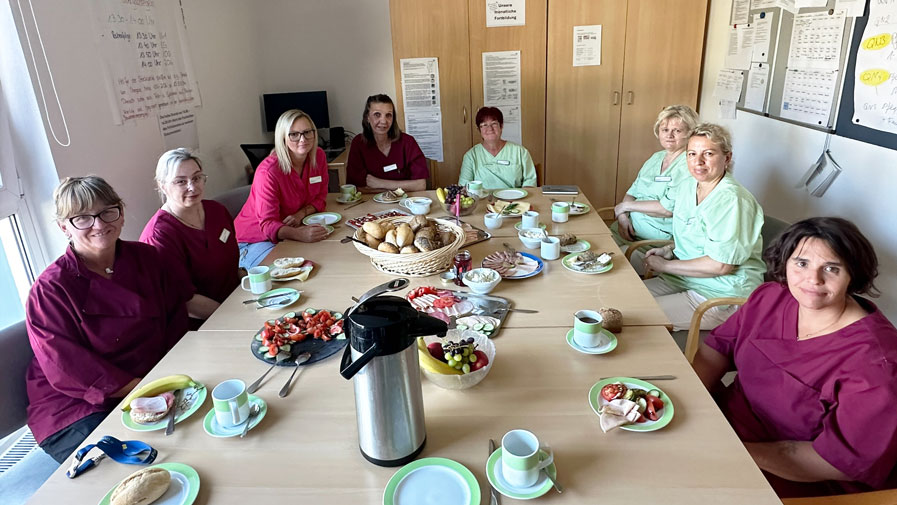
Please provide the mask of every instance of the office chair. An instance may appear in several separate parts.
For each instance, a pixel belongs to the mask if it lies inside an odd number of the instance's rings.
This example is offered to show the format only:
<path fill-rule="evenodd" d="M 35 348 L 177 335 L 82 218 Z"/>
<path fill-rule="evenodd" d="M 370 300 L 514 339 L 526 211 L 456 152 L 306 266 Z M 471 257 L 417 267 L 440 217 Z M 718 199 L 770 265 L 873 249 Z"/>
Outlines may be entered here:
<path fill-rule="evenodd" d="M 274 144 L 241 144 L 240 147 L 248 159 L 250 163 L 251 170 L 247 168 L 247 184 L 251 184 L 254 173 L 260 163 L 269 155 L 274 148 Z"/>

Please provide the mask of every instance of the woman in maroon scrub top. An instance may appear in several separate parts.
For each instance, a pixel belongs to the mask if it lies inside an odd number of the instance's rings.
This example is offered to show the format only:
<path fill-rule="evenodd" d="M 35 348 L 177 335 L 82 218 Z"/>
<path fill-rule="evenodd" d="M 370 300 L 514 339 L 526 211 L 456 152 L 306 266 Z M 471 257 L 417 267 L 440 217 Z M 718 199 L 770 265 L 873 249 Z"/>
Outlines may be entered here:
<path fill-rule="evenodd" d="M 191 329 L 198 329 L 204 320 L 208 318 L 237 286 L 240 279 L 238 272 L 239 253 L 232 217 L 223 205 L 211 200 L 203 200 L 206 178 L 199 159 L 187 149 L 180 148 L 164 153 L 157 163 L 155 179 L 164 203 L 146 225 L 140 237 L 140 241 L 155 246 L 165 258 L 166 264 L 174 268 L 183 268 L 178 277 L 191 284 L 196 293 L 187 305 Z"/>
<path fill-rule="evenodd" d="M 765 258 L 774 281 L 761 285 L 732 317 L 715 329 L 700 348 L 693 365 L 702 382 L 716 395 L 719 405 L 756 462 L 780 496 L 811 496 L 878 489 L 897 485 L 893 471 L 897 457 L 897 330 L 872 303 L 856 295 L 877 292 L 872 282 L 877 274 L 877 259 L 871 244 L 851 222 L 838 218 L 811 218 L 792 225 L 766 251 Z M 728 370 L 737 370 L 735 381 L 725 389 L 719 380 Z"/>
<path fill-rule="evenodd" d="M 124 221 L 122 200 L 105 180 L 96 176 L 66 178 L 54 192 L 57 224 L 71 242 L 66 252 L 43 272 L 32 286 L 26 306 L 26 326 L 35 356 L 26 374 L 26 386 L 29 399 L 28 424 L 40 446 L 61 464 L 119 402 L 187 331 L 186 303 L 193 295 L 189 282 L 176 276 L 154 247 L 146 244 L 119 240 Z"/>
<path fill-rule="evenodd" d="M 413 137 L 402 132 L 395 121 L 395 108 L 390 97 L 383 94 L 368 97 L 362 119 L 363 134 L 355 136 L 351 144 L 347 162 L 347 183 L 355 185 L 360 191 L 369 193 L 400 189 L 407 191 L 425 191 L 429 172 L 425 156 Z"/>

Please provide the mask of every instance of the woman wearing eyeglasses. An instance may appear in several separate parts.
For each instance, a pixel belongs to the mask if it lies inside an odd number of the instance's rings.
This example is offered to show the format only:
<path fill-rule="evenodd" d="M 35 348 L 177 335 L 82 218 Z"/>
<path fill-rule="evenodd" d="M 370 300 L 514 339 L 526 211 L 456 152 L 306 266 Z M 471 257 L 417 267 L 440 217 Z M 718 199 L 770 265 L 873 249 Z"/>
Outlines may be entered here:
<path fill-rule="evenodd" d="M 363 134 L 355 136 L 351 144 L 346 167 L 347 183 L 355 185 L 360 191 L 370 193 L 400 189 L 407 191 L 425 191 L 429 172 L 425 156 L 414 138 L 400 130 L 395 120 L 395 107 L 390 97 L 384 94 L 379 94 L 368 97 L 362 119 Z"/>
<path fill-rule="evenodd" d="M 503 123 L 503 113 L 496 107 L 483 107 L 476 113 L 476 123 L 483 141 L 469 150 L 464 155 L 460 171 L 459 184 L 463 186 L 473 180 L 483 181 L 483 189 L 495 189 L 529 187 L 536 187 L 537 179 L 534 163 L 526 147 L 502 139 Z"/>
<path fill-rule="evenodd" d="M 187 149 L 179 148 L 164 153 L 157 163 L 155 180 L 164 204 L 146 224 L 139 241 L 155 246 L 166 258 L 166 264 L 174 268 L 183 268 L 178 277 L 191 284 L 196 293 L 186 305 L 191 319 L 190 330 L 198 329 L 202 322 L 210 316 L 239 283 L 238 265 L 239 255 L 233 219 L 224 206 L 212 200 L 203 200 L 206 178 L 199 159 Z"/>
<path fill-rule="evenodd" d="M 234 221 L 240 253 L 240 267 L 247 269 L 258 265 L 274 247 L 277 242 L 285 239 L 306 242 L 318 242 L 327 236 L 326 228 L 318 225 L 303 225 L 301 220 L 308 215 L 324 210 L 329 179 L 326 155 L 317 145 L 316 128 L 310 116 L 295 108 L 282 114 L 275 125 L 275 151 L 262 161 L 256 170 L 248 199 Z"/>
<path fill-rule="evenodd" d="M 194 295 L 188 283 L 182 282 L 155 248 L 147 244 L 119 240 L 124 221 L 122 200 L 105 180 L 96 176 L 66 178 L 54 192 L 57 223 L 70 242 L 66 252 L 43 272 L 32 286 L 26 306 L 26 324 L 30 342 L 35 355 L 26 375 L 26 385 L 29 398 L 28 423 L 38 443 L 48 454 L 61 463 L 187 331 L 186 302 Z"/>

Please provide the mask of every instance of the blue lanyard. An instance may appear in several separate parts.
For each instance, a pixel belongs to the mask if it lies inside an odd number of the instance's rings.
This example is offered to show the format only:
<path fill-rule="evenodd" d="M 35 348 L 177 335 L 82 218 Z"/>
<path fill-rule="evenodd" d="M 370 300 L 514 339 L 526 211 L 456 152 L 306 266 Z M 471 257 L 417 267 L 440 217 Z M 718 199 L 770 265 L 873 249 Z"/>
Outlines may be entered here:
<path fill-rule="evenodd" d="M 95 444 L 90 444 L 83 447 L 76 452 L 69 468 L 65 474 L 70 478 L 74 478 L 94 467 L 107 456 L 120 463 L 129 464 L 151 464 L 157 456 L 157 450 L 142 441 L 122 441 L 110 436 L 105 436 Z M 102 453 L 85 461 L 84 457 L 95 447 L 100 449 Z"/>

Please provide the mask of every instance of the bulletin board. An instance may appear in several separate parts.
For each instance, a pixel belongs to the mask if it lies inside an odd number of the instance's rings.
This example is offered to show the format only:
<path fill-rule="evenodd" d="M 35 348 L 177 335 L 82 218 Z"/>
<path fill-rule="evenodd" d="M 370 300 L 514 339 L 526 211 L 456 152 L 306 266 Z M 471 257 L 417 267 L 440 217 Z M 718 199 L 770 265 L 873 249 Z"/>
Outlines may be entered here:
<path fill-rule="evenodd" d="M 738 110 L 762 115 L 802 126 L 833 133 L 841 100 L 845 74 L 854 26 L 854 17 L 839 16 L 835 9 L 836 0 L 828 0 L 826 6 L 793 8 L 794 3 L 783 0 L 752 0 L 749 21 L 754 28 L 766 24 L 768 31 L 768 47 L 764 54 L 755 50 L 748 69 L 741 68 L 743 75 L 742 87 L 736 106 Z M 737 25 L 729 28 L 736 31 Z"/>

